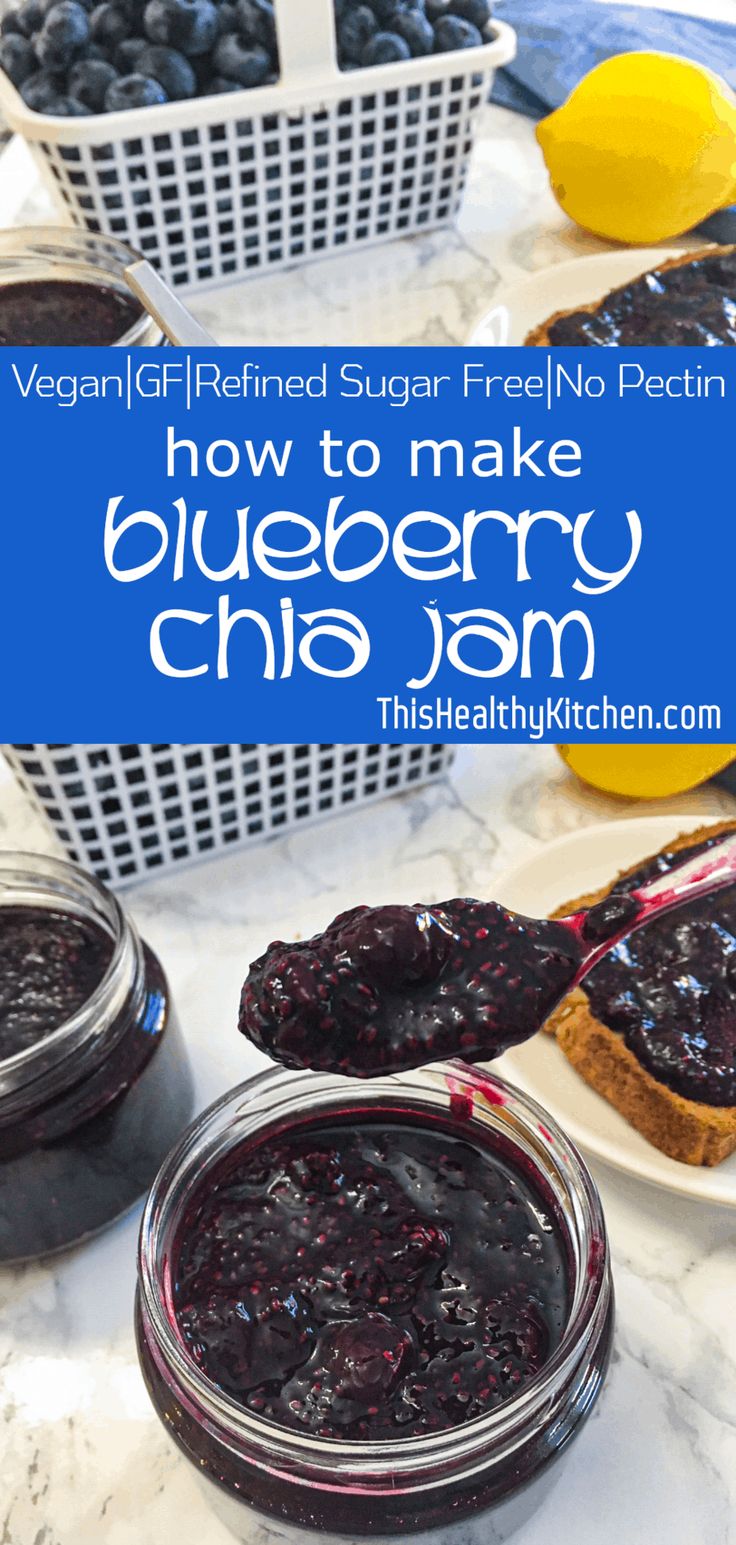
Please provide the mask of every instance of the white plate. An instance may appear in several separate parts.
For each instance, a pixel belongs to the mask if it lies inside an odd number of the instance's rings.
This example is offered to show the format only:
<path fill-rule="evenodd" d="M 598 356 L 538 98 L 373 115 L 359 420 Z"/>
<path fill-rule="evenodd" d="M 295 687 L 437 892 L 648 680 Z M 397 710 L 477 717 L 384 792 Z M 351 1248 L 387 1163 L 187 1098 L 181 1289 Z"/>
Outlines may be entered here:
<path fill-rule="evenodd" d="M 493 307 L 478 321 L 468 340 L 469 346 L 523 345 L 529 333 L 558 311 L 571 310 L 601 299 L 613 289 L 641 275 L 671 258 L 684 255 L 684 249 L 659 248 L 616 249 L 552 265 L 515 283 L 500 293 Z"/>
<path fill-rule="evenodd" d="M 575 1072 L 551 1037 L 540 1033 L 529 1042 L 505 1054 L 496 1065 L 503 1074 L 548 1108 L 581 1149 L 624 1172 L 682 1195 L 736 1207 L 736 1153 L 716 1168 L 692 1167 L 669 1158 L 651 1145 Z M 541 851 L 508 871 L 494 884 L 494 895 L 511 908 L 530 915 L 544 916 L 566 901 L 594 889 L 612 879 L 617 872 L 656 851 L 682 831 L 693 830 L 707 819 L 690 816 L 656 815 L 598 825 L 577 831 L 545 846 Z"/>

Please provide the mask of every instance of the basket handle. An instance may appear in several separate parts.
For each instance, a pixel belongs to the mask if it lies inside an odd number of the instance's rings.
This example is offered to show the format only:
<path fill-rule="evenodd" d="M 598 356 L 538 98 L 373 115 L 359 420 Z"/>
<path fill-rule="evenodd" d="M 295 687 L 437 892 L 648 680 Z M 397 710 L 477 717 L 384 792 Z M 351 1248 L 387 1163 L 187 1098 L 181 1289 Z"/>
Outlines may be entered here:
<path fill-rule="evenodd" d="M 275 14 L 280 63 L 280 83 L 285 86 L 330 83 L 339 77 L 333 0 L 276 0 Z"/>

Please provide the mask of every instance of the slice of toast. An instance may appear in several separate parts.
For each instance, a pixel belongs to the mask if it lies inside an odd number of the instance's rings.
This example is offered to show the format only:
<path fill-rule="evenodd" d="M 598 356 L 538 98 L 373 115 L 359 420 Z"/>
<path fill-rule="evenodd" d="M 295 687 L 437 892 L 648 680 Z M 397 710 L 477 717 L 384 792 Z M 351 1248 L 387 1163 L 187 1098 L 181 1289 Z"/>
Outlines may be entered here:
<path fill-rule="evenodd" d="M 654 1078 L 625 1044 L 623 1037 L 595 1018 L 583 987 L 575 989 L 551 1015 L 544 1029 L 555 1035 L 561 1050 L 585 1081 L 614 1106 L 647 1140 L 670 1157 L 686 1164 L 715 1167 L 736 1150 L 736 1106 L 713 1106 L 685 1098 Z M 736 831 L 736 820 L 709 825 L 681 835 L 666 847 L 666 851 L 678 851 L 711 837 Z M 616 881 L 600 890 L 572 900 L 551 915 L 559 918 L 600 901 Z M 615 878 L 622 879 L 635 872 L 645 860 L 641 859 Z"/>
<path fill-rule="evenodd" d="M 543 323 L 532 330 L 525 339 L 525 346 L 550 346 L 549 331 L 553 324 L 565 317 L 585 312 L 592 315 L 609 300 L 612 295 L 623 286 L 619 285 L 595 301 L 555 312 Z M 735 251 L 734 245 L 719 246 L 713 245 L 706 248 L 700 249 L 666 260 L 657 266 L 657 272 L 662 272 L 679 267 L 686 266 L 694 261 L 719 253 L 723 254 Z M 635 277 L 631 282 L 644 277 L 643 273 Z"/>

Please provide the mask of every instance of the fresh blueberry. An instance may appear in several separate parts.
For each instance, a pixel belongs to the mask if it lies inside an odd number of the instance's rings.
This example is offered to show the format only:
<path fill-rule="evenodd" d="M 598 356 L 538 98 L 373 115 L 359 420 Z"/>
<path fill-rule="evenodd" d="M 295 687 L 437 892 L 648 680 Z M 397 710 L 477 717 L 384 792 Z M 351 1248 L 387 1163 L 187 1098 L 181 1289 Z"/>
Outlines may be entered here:
<path fill-rule="evenodd" d="M 46 70 L 38 70 L 24 81 L 20 88 L 20 94 L 23 100 L 30 109 L 37 112 L 45 113 L 51 111 L 51 105 L 60 96 L 59 78 Z"/>
<path fill-rule="evenodd" d="M 424 7 L 420 0 L 372 0 L 372 7 L 381 26 L 381 30 L 393 30 L 393 24 L 396 17 L 402 14 L 407 14 L 418 11 L 423 11 Z"/>
<path fill-rule="evenodd" d="M 238 28 L 249 42 L 259 43 L 271 52 L 276 50 L 276 30 L 274 10 L 271 0 L 236 0 L 236 7 L 238 22 Z"/>
<path fill-rule="evenodd" d="M 392 23 L 393 31 L 404 39 L 409 46 L 412 56 L 416 57 L 432 54 L 434 47 L 434 28 L 421 11 L 408 11 L 396 15 Z"/>
<path fill-rule="evenodd" d="M 434 24 L 442 17 L 448 13 L 449 7 L 449 0 L 425 0 L 425 10 L 428 20 Z"/>
<path fill-rule="evenodd" d="M 407 60 L 411 57 L 409 45 L 399 34 L 387 32 L 377 32 L 368 42 L 363 50 L 361 62 L 367 66 L 371 66 Z"/>
<path fill-rule="evenodd" d="M 435 26 L 435 51 L 440 52 L 450 52 L 480 46 L 484 43 L 484 39 L 477 27 L 467 20 L 453 14 L 448 14 L 438 20 Z"/>
<path fill-rule="evenodd" d="M 375 35 L 378 25 L 374 11 L 369 5 L 359 4 L 350 9 L 341 21 L 338 30 L 338 41 L 340 53 L 348 60 L 359 62 L 369 39 Z"/>
<path fill-rule="evenodd" d="M 229 34 L 219 40 L 214 52 L 214 63 L 218 72 L 227 78 L 238 82 L 241 87 L 254 87 L 264 83 L 272 73 L 272 65 L 269 53 L 260 45 L 248 46 L 238 34 Z"/>
<path fill-rule="evenodd" d="M 0 67 L 16 87 L 20 87 L 38 68 L 34 50 L 30 42 L 20 34 L 7 34 L 0 37 Z"/>
<path fill-rule="evenodd" d="M 41 30 L 34 40 L 34 46 L 37 58 L 42 67 L 57 70 L 65 69 L 81 51 L 89 37 L 90 29 L 87 13 L 76 0 L 60 0 L 48 12 Z"/>
<path fill-rule="evenodd" d="M 239 91 L 243 89 L 239 82 L 232 80 L 220 75 L 213 76 L 209 83 L 205 94 L 210 95 L 219 94 L 223 94 L 235 91 Z"/>
<path fill-rule="evenodd" d="M 55 0 L 24 0 L 24 2 L 14 14 L 19 29 L 26 37 L 31 38 L 41 30 L 45 17 Z"/>
<path fill-rule="evenodd" d="M 142 53 L 150 46 L 145 38 L 139 37 L 124 38 L 118 45 L 114 54 L 114 59 L 120 73 L 126 75 L 137 72 L 138 68 L 138 61 Z"/>
<path fill-rule="evenodd" d="M 166 93 L 158 81 L 136 72 L 125 77 L 121 77 L 110 84 L 105 97 L 105 110 L 112 112 L 158 105 L 167 102 Z"/>
<path fill-rule="evenodd" d="M 205 54 L 212 48 L 218 33 L 218 20 L 217 9 L 211 0 L 149 0 L 144 13 L 144 31 L 151 42 L 172 46 L 190 57 Z"/>
<path fill-rule="evenodd" d="M 90 16 L 90 36 L 94 42 L 104 48 L 114 50 L 125 39 L 129 36 L 130 28 L 123 10 L 109 0 L 104 1 L 95 7 Z"/>
<path fill-rule="evenodd" d="M 26 0 L 15 12 L 11 13 L 17 30 L 23 35 L 30 39 L 39 31 L 43 23 L 44 13 L 38 0 Z M 4 18 L 6 24 L 2 30 L 6 30 L 10 17 Z"/>
<path fill-rule="evenodd" d="M 194 97 L 197 92 L 197 82 L 194 70 L 188 59 L 178 50 L 162 45 L 149 44 L 141 51 L 136 64 L 136 71 L 159 82 L 163 87 L 169 100 L 179 100 Z"/>
<path fill-rule="evenodd" d="M 64 95 L 60 87 L 60 77 L 51 75 L 49 71 L 39 71 L 24 82 L 20 90 L 22 98 L 28 107 L 37 112 L 53 116 L 73 117 L 87 115 L 89 110 L 78 100 Z"/>
<path fill-rule="evenodd" d="M 68 78 L 68 90 L 71 96 L 79 101 L 93 113 L 98 113 L 104 110 L 106 93 L 110 85 L 117 77 L 117 70 L 109 63 L 85 57 L 71 66 Z"/>
<path fill-rule="evenodd" d="M 218 7 L 218 35 L 222 36 L 228 33 L 239 31 L 239 25 L 235 0 L 222 0 Z"/>
<path fill-rule="evenodd" d="M 82 102 L 75 98 L 68 96 L 60 96 L 48 111 L 54 116 L 75 117 L 88 116 L 90 111 Z"/>
<path fill-rule="evenodd" d="M 0 17 L 0 36 L 5 36 L 16 35 L 25 36 L 24 31 L 22 26 L 19 21 L 17 12 L 11 11 Z"/>
<path fill-rule="evenodd" d="M 469 22 L 481 32 L 483 32 L 492 14 L 492 6 L 489 0 L 452 0 L 449 8 L 452 14 Z"/>

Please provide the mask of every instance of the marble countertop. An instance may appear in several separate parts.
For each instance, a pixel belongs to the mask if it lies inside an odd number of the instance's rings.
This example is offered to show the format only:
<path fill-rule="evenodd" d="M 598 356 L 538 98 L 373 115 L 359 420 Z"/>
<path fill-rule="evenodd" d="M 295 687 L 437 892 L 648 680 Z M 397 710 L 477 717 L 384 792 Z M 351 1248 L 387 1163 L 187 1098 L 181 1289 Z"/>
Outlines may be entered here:
<path fill-rule="evenodd" d="M 461 748 L 449 780 L 130 889 L 125 902 L 166 965 L 193 1060 L 199 1108 L 254 1069 L 262 1059 L 235 1034 L 234 1021 L 243 966 L 272 936 L 310 931 L 358 898 L 370 902 L 452 894 L 492 894 L 494 875 L 561 833 L 638 813 L 637 807 L 587 791 L 567 773 L 549 747 Z M 520 1545 L 648 1545 L 734 1545 L 736 1538 L 736 1324 L 733 1309 L 736 1216 L 731 1212 L 688 1202 L 596 1166 L 613 1245 L 618 1317 L 613 1368 L 603 1399 L 570 1453 L 546 1509 L 514 1536 Z M 131 1326 L 137 1210 L 98 1239 L 45 1265 L 0 1271 L 0 1542 L 12 1545 L 225 1545 L 230 1538 L 216 1522 L 154 1416 L 137 1369 Z M 13 783 L 0 773 L 0 847 L 49 848 L 53 842 Z M 672 807 L 699 817 L 734 812 L 735 800 L 710 788 L 677 799 Z"/>

